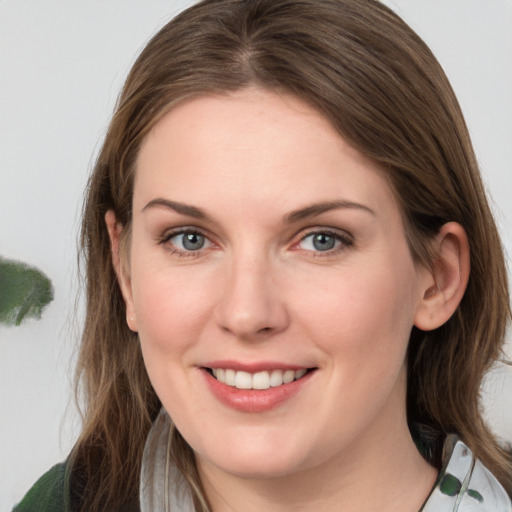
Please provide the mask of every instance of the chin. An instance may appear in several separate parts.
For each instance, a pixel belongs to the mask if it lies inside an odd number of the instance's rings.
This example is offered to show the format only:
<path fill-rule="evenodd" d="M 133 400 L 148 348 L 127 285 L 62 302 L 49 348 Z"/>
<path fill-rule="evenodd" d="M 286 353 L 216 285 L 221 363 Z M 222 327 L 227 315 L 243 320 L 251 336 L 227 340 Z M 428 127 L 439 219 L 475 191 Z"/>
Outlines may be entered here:
<path fill-rule="evenodd" d="M 214 460 L 209 462 L 213 463 L 223 471 L 239 478 L 259 480 L 279 478 L 287 476 L 298 471 L 297 462 L 289 459 L 287 460 L 281 457 L 269 459 L 270 458 L 260 455 L 248 457 L 250 456 L 231 458 L 222 460 L 216 465 Z"/>
<path fill-rule="evenodd" d="M 212 450 L 205 450 L 199 455 L 199 459 L 218 468 L 223 471 L 238 477 L 248 479 L 269 479 L 283 477 L 299 471 L 309 465 L 314 465 L 314 461 L 299 449 L 300 443 L 292 442 L 285 443 L 280 439 L 274 439 L 266 443 L 259 439 L 244 443 L 240 438 L 234 442 L 230 442 L 228 446 L 221 446 L 221 442 Z"/>

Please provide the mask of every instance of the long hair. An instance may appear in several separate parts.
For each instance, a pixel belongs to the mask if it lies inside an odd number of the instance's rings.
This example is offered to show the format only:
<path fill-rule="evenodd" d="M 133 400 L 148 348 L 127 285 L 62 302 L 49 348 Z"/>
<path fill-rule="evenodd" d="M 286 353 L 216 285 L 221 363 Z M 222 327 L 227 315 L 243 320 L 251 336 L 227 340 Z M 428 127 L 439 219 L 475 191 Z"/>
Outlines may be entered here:
<path fill-rule="evenodd" d="M 81 238 L 86 275 L 87 310 L 77 374 L 87 401 L 83 430 L 71 456 L 82 510 L 115 510 L 121 503 L 136 502 L 144 441 L 161 404 L 149 382 L 136 335 L 126 326 L 125 307 L 113 269 L 109 239 L 103 218 L 110 208 L 124 227 L 123 236 L 129 236 L 136 157 L 144 138 L 158 120 L 179 102 L 204 94 L 226 94 L 252 85 L 295 95 L 321 112 L 345 139 L 384 170 L 401 208 L 411 254 L 419 264 L 430 265 L 430 242 L 444 223 L 455 220 L 465 228 L 471 249 L 471 271 L 468 286 L 458 310 L 446 324 L 430 333 L 413 329 L 409 345 L 407 411 L 410 425 L 420 423 L 440 438 L 455 431 L 512 494 L 511 459 L 495 440 L 482 418 L 479 400 L 480 384 L 485 373 L 499 358 L 510 313 L 506 269 L 500 239 L 487 201 L 468 132 L 460 108 L 443 70 L 424 42 L 394 13 L 376 0 L 205 0 L 178 15 L 154 36 L 135 62 L 127 78 L 89 183 L 84 209 Z M 193 452 L 175 430 L 174 455 L 196 493 L 196 503 L 200 503 L 201 486 L 194 468 Z"/>

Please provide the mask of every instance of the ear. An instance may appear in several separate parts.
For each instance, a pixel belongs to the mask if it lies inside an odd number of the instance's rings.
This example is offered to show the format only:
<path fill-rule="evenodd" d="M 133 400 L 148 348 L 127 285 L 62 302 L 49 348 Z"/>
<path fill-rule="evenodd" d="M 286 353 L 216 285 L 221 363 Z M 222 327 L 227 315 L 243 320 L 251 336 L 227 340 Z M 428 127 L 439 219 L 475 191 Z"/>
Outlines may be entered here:
<path fill-rule="evenodd" d="M 423 295 L 416 312 L 414 325 L 418 328 L 425 331 L 436 329 L 445 323 L 455 312 L 463 296 L 467 286 L 470 270 L 470 253 L 468 240 L 464 228 L 456 222 L 451 222 L 442 226 L 433 243 L 433 272 L 424 271 L 425 278 L 420 291 Z"/>
<path fill-rule="evenodd" d="M 126 305 L 126 319 L 128 326 L 132 331 L 137 332 L 137 325 L 128 265 L 127 256 L 120 246 L 121 234 L 123 230 L 123 225 L 117 221 L 114 211 L 109 209 L 105 215 L 105 220 L 111 243 L 112 259 L 113 266 L 117 277 L 118 283 Z"/>

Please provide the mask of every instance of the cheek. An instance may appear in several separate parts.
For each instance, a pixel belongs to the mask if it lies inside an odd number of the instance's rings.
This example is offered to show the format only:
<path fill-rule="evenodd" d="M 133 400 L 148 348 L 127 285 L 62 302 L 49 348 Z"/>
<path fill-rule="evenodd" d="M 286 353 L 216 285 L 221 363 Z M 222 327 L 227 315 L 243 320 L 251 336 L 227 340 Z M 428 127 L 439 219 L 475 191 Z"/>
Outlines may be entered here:
<path fill-rule="evenodd" d="M 198 417 L 201 413 L 199 404 L 191 403 L 187 398 L 196 384 L 191 378 L 190 369 L 198 362 L 194 359 L 195 349 L 204 332 L 205 325 L 211 317 L 211 307 L 213 299 L 213 291 L 204 275 L 193 279 L 190 273 L 160 268 L 146 266 L 143 271 L 134 274 L 135 278 L 132 283 L 134 304 L 137 317 L 137 325 L 145 366 L 152 385 L 167 411 L 171 414 L 176 424 L 186 424 L 186 417 Z"/>
<path fill-rule="evenodd" d="M 392 358 L 401 362 L 405 353 L 414 319 L 415 301 L 415 268 L 407 257 L 398 262 L 384 260 L 380 265 L 378 259 L 366 265 L 333 275 L 319 287 L 317 282 L 302 282 L 307 289 L 302 290 L 301 312 L 296 315 L 309 331 L 309 333 L 326 352 L 340 358 L 345 357 L 350 360 L 355 368 L 374 363 L 378 372 L 387 367 L 381 363 Z"/>
<path fill-rule="evenodd" d="M 407 259 L 402 266 L 376 265 L 360 272 L 349 272 L 339 279 L 334 278 L 324 288 L 322 293 L 316 293 L 309 302 L 304 302 L 301 318 L 303 328 L 308 330 L 308 334 L 327 356 L 326 369 L 330 377 L 324 402 L 318 406 L 318 414 L 327 417 L 336 416 L 333 439 L 338 435 L 339 424 L 344 423 L 350 436 L 372 421 L 387 403 L 399 404 L 396 410 L 402 410 L 405 390 L 405 360 L 414 314 L 414 268 L 407 266 Z M 348 410 L 353 420 L 347 423 Z"/>
<path fill-rule="evenodd" d="M 133 299 L 139 334 L 146 357 L 170 356 L 170 361 L 182 353 L 195 341 L 199 338 L 205 324 L 211 316 L 211 311 L 215 300 L 216 286 L 210 272 L 189 269 L 185 267 L 181 270 L 164 265 L 159 265 L 150 259 L 146 262 L 141 258 L 132 262 L 132 281 Z"/>

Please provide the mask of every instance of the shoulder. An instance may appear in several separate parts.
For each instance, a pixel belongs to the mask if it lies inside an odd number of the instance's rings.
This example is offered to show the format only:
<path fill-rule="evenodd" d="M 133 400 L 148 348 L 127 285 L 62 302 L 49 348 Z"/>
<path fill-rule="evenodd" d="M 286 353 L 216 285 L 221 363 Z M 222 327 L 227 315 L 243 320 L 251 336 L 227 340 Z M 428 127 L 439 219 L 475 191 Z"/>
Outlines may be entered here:
<path fill-rule="evenodd" d="M 82 509 L 81 492 L 84 487 L 84 481 L 83 476 L 79 471 L 77 472 L 72 469 L 69 457 L 66 462 L 55 465 L 51 469 L 41 476 L 27 493 L 20 503 L 15 506 L 12 512 L 70 512 L 74 510 Z M 113 512 L 140 512 L 139 503 L 126 502 Z"/>
<path fill-rule="evenodd" d="M 68 500 L 67 493 L 67 476 L 66 463 L 62 463 L 54 466 L 39 479 L 27 493 L 21 502 L 13 508 L 13 512 L 66 512 L 70 509 L 67 504 Z"/>
<path fill-rule="evenodd" d="M 462 441 L 453 438 L 447 440 L 447 454 L 446 461 L 433 491 L 422 509 L 422 512 L 450 512 L 454 511 L 465 512 L 512 512 L 512 504 L 509 497 L 499 482 L 485 466 L 477 459 L 473 455 L 471 451 Z"/>

